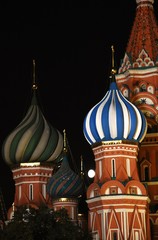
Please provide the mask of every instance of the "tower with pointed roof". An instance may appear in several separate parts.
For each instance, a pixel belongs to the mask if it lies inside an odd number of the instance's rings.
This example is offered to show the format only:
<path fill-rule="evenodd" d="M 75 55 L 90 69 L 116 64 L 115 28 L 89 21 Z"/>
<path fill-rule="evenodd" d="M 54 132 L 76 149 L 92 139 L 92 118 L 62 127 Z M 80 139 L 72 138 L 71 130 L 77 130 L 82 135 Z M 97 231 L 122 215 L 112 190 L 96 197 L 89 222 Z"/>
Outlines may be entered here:
<path fill-rule="evenodd" d="M 87 194 L 87 200 L 89 211 L 89 228 L 92 232 L 94 236 L 94 239 L 109 240 L 118 239 L 123 240 L 127 239 L 136 240 L 136 239 L 143 240 L 150 239 L 149 211 L 148 210 L 149 198 L 145 187 L 140 181 L 137 166 L 137 158 L 139 150 L 139 144 L 145 136 L 147 128 L 147 123 L 144 115 L 136 106 L 126 99 L 118 88 L 115 79 L 116 72 L 112 64 L 112 70 L 110 78 L 111 83 L 108 91 L 99 103 L 98 103 L 89 111 L 84 120 L 83 127 L 84 136 L 91 146 L 94 156 L 96 165 L 94 182 L 88 187 Z M 112 54 L 115 52 L 112 46 Z"/>
<path fill-rule="evenodd" d="M 154 14 L 154 10 L 153 6 L 154 0 L 136 0 L 137 4 L 136 15 L 128 42 L 123 60 L 119 69 L 119 73 L 116 77 L 117 81 L 117 85 L 122 92 L 124 96 L 128 98 L 131 102 L 138 106 L 147 118 L 149 131 L 157 130 L 158 116 L 158 104 L 157 100 L 158 94 L 158 86 L 157 82 L 158 74 L 157 67 L 158 69 L 158 27 L 156 19 Z"/>
<path fill-rule="evenodd" d="M 140 179 L 147 187 L 150 200 L 150 220 L 153 239 L 157 239 L 156 236 L 158 232 L 158 186 L 158 145 L 157 147 L 158 139 L 158 26 L 156 17 L 154 11 L 154 0 L 136 0 L 137 7 L 134 21 L 126 48 L 124 57 L 121 63 L 118 74 L 116 76 L 117 85 L 125 97 L 137 106 L 144 114 L 148 123 L 148 130 L 146 135 L 140 146 L 139 157 L 138 155 Z"/>
<path fill-rule="evenodd" d="M 49 178 L 51 177 L 53 169 L 53 164 L 62 152 L 63 148 L 63 138 L 62 134 L 47 121 L 42 112 L 38 104 L 37 93 L 38 88 L 35 79 L 35 61 L 33 61 L 33 75 L 32 96 L 32 100 L 29 108 L 25 115 L 25 116 L 15 129 L 7 136 L 3 144 L 2 148 L 2 152 L 3 158 L 8 165 L 11 169 L 13 174 L 13 178 L 15 182 L 15 193 L 14 202 L 12 206 L 8 212 L 8 219 L 12 218 L 14 211 L 18 206 L 25 205 L 31 206 L 37 208 L 42 202 L 48 205 L 51 204 L 49 197 L 46 190 L 46 186 Z"/>

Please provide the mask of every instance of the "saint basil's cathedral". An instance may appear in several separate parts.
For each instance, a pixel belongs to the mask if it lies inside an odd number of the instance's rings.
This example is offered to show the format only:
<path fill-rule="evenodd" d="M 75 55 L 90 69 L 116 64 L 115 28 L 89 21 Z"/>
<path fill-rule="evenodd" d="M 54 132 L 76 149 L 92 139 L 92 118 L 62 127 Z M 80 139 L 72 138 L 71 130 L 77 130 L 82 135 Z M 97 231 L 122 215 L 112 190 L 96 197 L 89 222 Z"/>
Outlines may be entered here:
<path fill-rule="evenodd" d="M 136 0 L 136 8 L 135 17 L 123 59 L 121 61 L 119 69 L 116 69 L 113 60 L 109 80 L 109 87 L 107 92 L 95 106 L 87 110 L 87 114 L 83 120 L 83 133 L 94 155 L 95 167 L 95 176 L 92 183 L 88 187 L 86 191 L 86 201 L 88 209 L 88 227 L 96 240 L 154 240 L 158 239 L 158 125 L 158 43 L 158 26 L 154 11 L 154 0 Z M 15 192 L 14 201 L 7 213 L 7 220 L 11 219 L 17 206 L 24 205 L 29 205 L 36 208 L 43 202 L 56 210 L 63 207 L 67 209 L 70 217 L 74 222 L 79 221 L 78 206 L 78 199 L 83 193 L 83 168 L 78 174 L 70 167 L 68 154 L 66 132 L 61 133 L 49 123 L 43 114 L 38 103 L 38 87 L 33 74 L 32 101 L 25 116 L 15 129 L 5 138 L 2 148 L 2 159 L 10 166 L 15 184 Z M 1 215 L 2 221 L 4 216 L 3 205 L 3 198 L 1 193 Z M 112 46 L 112 58 L 114 61 L 114 50 Z M 35 67 L 35 61 L 32 66 Z M 57 165 L 58 169 L 54 170 Z"/>

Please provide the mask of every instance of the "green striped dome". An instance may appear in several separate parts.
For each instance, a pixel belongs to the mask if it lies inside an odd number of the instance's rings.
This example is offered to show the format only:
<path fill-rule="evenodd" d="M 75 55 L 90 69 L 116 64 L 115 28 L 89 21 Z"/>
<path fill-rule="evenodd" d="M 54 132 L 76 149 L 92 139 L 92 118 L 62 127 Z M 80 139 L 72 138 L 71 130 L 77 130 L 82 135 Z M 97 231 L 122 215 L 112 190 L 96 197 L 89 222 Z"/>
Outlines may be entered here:
<path fill-rule="evenodd" d="M 34 90 L 31 104 L 25 116 L 18 126 L 8 135 L 3 144 L 2 148 L 2 152 L 3 158 L 8 165 L 19 164 L 17 163 L 40 162 L 47 162 L 54 161 L 59 156 L 62 151 L 63 147 L 63 137 L 59 131 L 51 126 L 51 124 L 47 122 L 44 116 L 37 103 L 36 95 Z"/>

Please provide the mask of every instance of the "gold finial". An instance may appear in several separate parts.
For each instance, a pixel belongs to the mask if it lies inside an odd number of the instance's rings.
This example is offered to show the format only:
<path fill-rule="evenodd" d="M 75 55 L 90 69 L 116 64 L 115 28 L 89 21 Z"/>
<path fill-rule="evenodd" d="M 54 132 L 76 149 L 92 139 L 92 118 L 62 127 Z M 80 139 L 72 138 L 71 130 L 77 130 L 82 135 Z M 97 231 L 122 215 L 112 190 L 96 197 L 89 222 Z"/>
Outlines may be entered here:
<path fill-rule="evenodd" d="M 114 58 L 114 46 L 113 45 L 111 46 L 112 52 L 112 68 L 111 73 L 114 74 L 116 73 L 115 65 Z"/>
<path fill-rule="evenodd" d="M 66 136 L 66 132 L 64 128 L 63 132 L 64 136 L 64 141 L 63 145 L 64 143 L 63 150 L 65 152 L 67 152 L 67 145 Z"/>
<path fill-rule="evenodd" d="M 32 89 L 35 90 L 38 88 L 36 83 L 35 72 L 35 60 L 33 58 L 33 82 Z"/>

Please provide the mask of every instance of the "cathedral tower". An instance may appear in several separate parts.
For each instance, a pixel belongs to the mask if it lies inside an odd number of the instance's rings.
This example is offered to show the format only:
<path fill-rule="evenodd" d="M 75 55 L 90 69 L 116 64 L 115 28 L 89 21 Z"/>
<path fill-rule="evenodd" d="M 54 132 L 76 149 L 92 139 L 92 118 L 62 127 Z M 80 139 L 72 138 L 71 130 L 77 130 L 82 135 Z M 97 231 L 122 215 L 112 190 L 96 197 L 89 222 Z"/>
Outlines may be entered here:
<path fill-rule="evenodd" d="M 125 97 L 138 107 L 144 114 L 148 123 L 148 129 L 145 137 L 140 146 L 139 154 L 138 158 L 139 162 L 139 168 L 140 180 L 146 185 L 151 202 L 150 203 L 150 219 L 153 239 L 157 239 L 156 236 L 158 232 L 158 192 L 158 145 L 157 147 L 158 139 L 158 26 L 156 17 L 154 11 L 154 0 L 136 0 L 137 7 L 134 21 L 126 48 L 124 57 L 121 63 L 118 74 L 116 76 L 117 85 Z"/>
<path fill-rule="evenodd" d="M 33 61 L 33 75 L 32 96 L 32 100 L 29 108 L 25 115 L 25 116 L 15 129 L 7 136 L 3 144 L 2 150 L 3 158 L 10 167 L 13 174 L 13 178 L 15 182 L 15 194 L 13 206 L 9 209 L 8 214 L 8 219 L 11 219 L 14 212 L 17 206 L 26 205 L 31 206 L 37 208 L 42 202 L 48 205 L 52 203 L 49 200 L 49 195 L 47 194 L 46 187 L 48 180 L 52 175 L 53 167 L 54 167 L 53 162 L 58 158 L 61 153 L 63 149 L 63 136 L 57 129 L 52 127 L 50 123 L 46 120 L 38 104 L 37 97 L 37 85 L 35 81 L 35 61 Z"/>
<path fill-rule="evenodd" d="M 140 181 L 137 166 L 137 157 L 139 150 L 139 144 L 143 139 L 146 133 L 147 127 L 147 122 L 142 112 L 133 104 L 126 99 L 117 87 L 115 80 L 115 70 L 113 69 L 110 77 L 111 83 L 108 91 L 99 103 L 96 104 L 88 113 L 84 120 L 83 129 L 85 137 L 91 146 L 94 156 L 96 165 L 94 182 L 88 187 L 87 194 L 87 200 L 89 211 L 89 227 L 93 234 L 95 239 L 106 240 L 120 239 L 121 240 L 129 239 L 134 240 L 138 239 L 143 240 L 150 239 L 149 213 L 148 209 L 149 199 L 145 186 Z M 114 52 L 113 47 L 111 52 Z"/>

